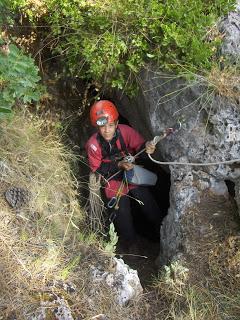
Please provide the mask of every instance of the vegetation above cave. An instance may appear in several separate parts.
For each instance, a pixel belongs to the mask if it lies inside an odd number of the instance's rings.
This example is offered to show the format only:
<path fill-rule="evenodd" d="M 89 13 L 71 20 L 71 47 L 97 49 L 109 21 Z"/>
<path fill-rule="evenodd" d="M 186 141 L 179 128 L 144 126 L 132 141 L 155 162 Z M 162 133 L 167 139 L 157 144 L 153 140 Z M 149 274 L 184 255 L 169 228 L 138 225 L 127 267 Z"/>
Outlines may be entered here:
<path fill-rule="evenodd" d="M 105 0 L 101 1 L 97 0 L 45 0 L 40 2 L 32 0 L 16 0 L 9 3 L 5 1 L 5 13 L 8 8 L 12 18 L 21 26 L 27 22 L 34 29 L 43 42 L 40 51 L 50 49 L 51 55 L 62 61 L 64 72 L 69 75 L 76 76 L 98 83 L 102 82 L 116 88 L 123 89 L 129 93 L 134 93 L 138 79 L 138 73 L 144 65 L 153 63 L 165 71 L 182 72 L 192 72 L 199 74 L 211 69 L 214 64 L 218 64 L 222 57 L 218 57 L 218 48 L 223 36 L 218 31 L 216 26 L 219 18 L 234 8 L 235 0 L 218 0 L 214 1 L 200 0 L 193 1 L 189 0 L 182 1 L 170 0 L 165 1 L 153 0 Z"/>

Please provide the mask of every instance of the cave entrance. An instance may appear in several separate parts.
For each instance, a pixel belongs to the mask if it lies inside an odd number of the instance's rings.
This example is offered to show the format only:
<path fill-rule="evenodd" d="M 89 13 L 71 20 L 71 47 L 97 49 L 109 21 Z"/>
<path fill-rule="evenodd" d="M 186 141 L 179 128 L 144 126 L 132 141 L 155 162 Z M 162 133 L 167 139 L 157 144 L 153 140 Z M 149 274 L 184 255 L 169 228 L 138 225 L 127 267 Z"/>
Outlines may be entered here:
<path fill-rule="evenodd" d="M 144 237 L 150 241 L 159 243 L 160 233 L 160 228 L 163 219 L 167 214 L 169 206 L 170 179 L 170 174 L 162 169 L 162 168 L 156 165 L 149 160 L 143 162 L 144 167 L 148 169 L 157 174 L 158 178 L 156 185 L 152 187 L 147 187 L 150 191 L 158 205 L 159 209 L 159 215 L 158 224 L 153 225 L 141 212 L 141 206 L 138 202 L 133 200 L 131 206 L 132 204 L 132 210 L 134 225 L 137 232 L 140 236 Z M 159 232 L 156 233 L 157 229 Z"/>
<path fill-rule="evenodd" d="M 159 218 L 158 225 L 159 229 L 163 219 L 167 214 L 169 206 L 170 179 L 170 175 L 168 167 L 164 169 L 160 166 L 153 162 L 147 157 L 139 162 L 139 164 L 145 166 L 143 167 L 157 174 L 158 177 L 156 185 L 148 188 L 153 196 L 159 207 Z M 135 228 L 138 233 L 149 240 L 159 242 L 160 230 L 157 238 L 153 231 L 156 230 L 156 225 L 153 226 L 149 221 L 141 212 L 141 205 L 135 200 L 131 201 L 131 206 Z M 119 124 L 125 124 L 131 126 L 126 118 L 119 114 Z"/>
<path fill-rule="evenodd" d="M 239 225 L 240 216 L 239 218 L 239 211 L 238 204 L 236 200 L 235 182 L 226 179 L 224 181 L 227 187 L 229 199 L 232 204 L 232 206 L 234 209 L 235 215 Z"/>
<path fill-rule="evenodd" d="M 229 180 L 224 180 L 225 183 L 227 187 L 229 195 L 231 198 L 231 199 L 235 199 L 235 183 L 233 181 Z"/>
<path fill-rule="evenodd" d="M 158 268 L 155 263 L 160 251 L 160 227 L 163 219 L 167 214 L 169 206 L 170 174 L 167 166 L 162 167 L 154 163 L 147 157 L 143 162 L 144 167 L 156 173 L 158 177 L 156 185 L 149 188 L 159 207 L 159 216 L 158 225 L 152 225 L 144 216 L 141 212 L 141 207 L 135 200 L 131 201 L 133 220 L 136 231 L 141 241 L 137 243 L 137 251 L 126 252 L 119 247 L 117 251 L 117 257 L 121 257 L 130 267 L 137 270 L 143 286 L 148 284 L 152 278 L 152 275 L 158 273 Z M 83 207 L 88 204 L 89 195 L 89 191 L 86 187 L 90 171 L 88 165 L 84 145 L 89 138 L 95 131 L 86 120 L 88 117 L 88 112 L 86 112 L 83 125 L 80 123 L 76 123 L 74 127 L 71 127 L 71 131 L 69 135 L 75 146 L 80 142 L 81 142 L 77 150 L 83 157 L 79 164 L 79 174 L 78 178 L 79 184 L 79 193 L 81 197 L 80 201 Z M 105 213 L 106 225 L 106 236 L 108 232 L 110 210 Z M 120 115 L 118 123 L 130 125 L 127 119 Z M 104 193 L 102 188 L 102 197 L 104 200 Z M 156 235 L 156 228 L 158 231 L 158 235 Z"/>

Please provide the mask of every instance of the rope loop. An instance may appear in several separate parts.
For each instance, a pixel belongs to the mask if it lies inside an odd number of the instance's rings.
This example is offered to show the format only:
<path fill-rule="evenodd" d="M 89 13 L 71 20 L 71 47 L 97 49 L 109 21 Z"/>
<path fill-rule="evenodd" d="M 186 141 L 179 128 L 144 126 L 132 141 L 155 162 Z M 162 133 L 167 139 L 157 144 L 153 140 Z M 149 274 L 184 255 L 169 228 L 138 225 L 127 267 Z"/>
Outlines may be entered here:
<path fill-rule="evenodd" d="M 212 162 L 199 163 L 183 162 L 173 162 L 161 161 L 155 160 L 149 153 L 148 156 L 152 162 L 163 165 L 177 165 L 194 166 L 212 166 L 224 164 L 232 164 L 236 162 L 240 162 L 240 159 L 228 160 L 224 161 Z"/>

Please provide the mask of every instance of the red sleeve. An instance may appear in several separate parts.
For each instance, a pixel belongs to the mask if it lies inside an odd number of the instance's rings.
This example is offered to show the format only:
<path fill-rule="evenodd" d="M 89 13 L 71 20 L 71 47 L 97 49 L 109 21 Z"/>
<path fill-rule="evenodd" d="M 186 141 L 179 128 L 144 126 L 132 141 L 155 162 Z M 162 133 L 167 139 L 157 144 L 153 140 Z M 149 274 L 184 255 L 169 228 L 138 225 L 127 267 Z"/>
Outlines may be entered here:
<path fill-rule="evenodd" d="M 94 172 L 100 167 L 102 160 L 102 156 L 101 149 L 96 140 L 91 137 L 88 141 L 86 145 L 86 150 L 88 157 L 89 165 L 92 171 Z"/>

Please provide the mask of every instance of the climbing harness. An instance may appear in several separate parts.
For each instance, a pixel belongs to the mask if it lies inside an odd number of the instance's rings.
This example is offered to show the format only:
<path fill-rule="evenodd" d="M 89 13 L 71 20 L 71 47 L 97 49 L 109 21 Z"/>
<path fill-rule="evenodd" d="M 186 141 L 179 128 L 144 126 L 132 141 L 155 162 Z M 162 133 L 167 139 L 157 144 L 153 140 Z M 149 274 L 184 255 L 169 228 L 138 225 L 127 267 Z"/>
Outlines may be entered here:
<path fill-rule="evenodd" d="M 107 205 L 110 209 L 114 208 L 114 209 L 110 215 L 109 217 L 109 221 L 112 222 L 115 220 L 117 213 L 118 208 L 119 210 L 119 202 L 123 194 L 122 193 L 123 189 L 125 185 L 128 187 L 128 183 L 124 175 L 124 178 L 123 178 L 120 186 L 117 192 L 115 197 L 112 197 L 109 201 Z"/>
<path fill-rule="evenodd" d="M 122 193 L 124 186 L 129 183 L 133 184 L 138 185 L 152 186 L 156 184 L 157 178 L 156 174 L 140 166 L 134 164 L 133 169 L 128 171 L 124 171 L 124 176 L 118 190 L 117 191 L 116 196 L 112 197 L 107 204 L 107 207 L 111 209 L 113 208 L 117 210 L 119 207 L 119 203 Z M 181 128 L 181 124 L 179 121 L 175 127 L 169 128 L 165 130 L 162 136 L 155 136 L 151 143 L 155 145 L 161 140 L 170 134 L 175 132 Z M 146 147 L 133 156 L 129 154 L 123 158 L 123 161 L 130 163 L 133 163 L 137 157 L 145 151 L 146 151 Z M 119 174 L 123 170 L 119 170 L 107 179 L 105 179 L 107 182 Z M 115 210 L 110 216 L 110 221 L 113 221 L 116 215 Z"/>

